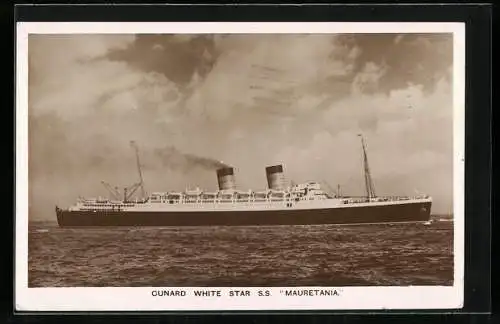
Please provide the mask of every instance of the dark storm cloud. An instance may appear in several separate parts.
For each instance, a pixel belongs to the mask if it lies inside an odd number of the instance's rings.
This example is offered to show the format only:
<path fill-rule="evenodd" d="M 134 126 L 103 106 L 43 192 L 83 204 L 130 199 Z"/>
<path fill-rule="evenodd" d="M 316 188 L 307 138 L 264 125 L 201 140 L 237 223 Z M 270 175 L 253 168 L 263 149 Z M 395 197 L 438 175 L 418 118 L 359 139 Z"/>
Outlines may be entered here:
<path fill-rule="evenodd" d="M 156 72 L 162 74 L 175 83 L 182 86 L 188 84 L 196 73 L 202 78 L 210 72 L 217 59 L 218 54 L 216 50 L 214 41 L 212 35 L 186 35 L 181 38 L 176 35 L 138 35 L 135 39 L 127 48 L 114 50 L 108 53 L 106 57 L 112 61 L 121 61 L 126 63 L 145 72 Z"/>

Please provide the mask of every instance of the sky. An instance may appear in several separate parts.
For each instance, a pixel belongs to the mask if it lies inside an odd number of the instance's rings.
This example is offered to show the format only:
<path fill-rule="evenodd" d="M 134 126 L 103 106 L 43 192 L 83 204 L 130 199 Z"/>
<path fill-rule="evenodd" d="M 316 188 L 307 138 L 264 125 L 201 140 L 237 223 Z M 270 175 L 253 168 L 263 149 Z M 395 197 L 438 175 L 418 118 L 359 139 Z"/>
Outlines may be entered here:
<path fill-rule="evenodd" d="M 197 187 L 211 191 L 217 188 L 215 169 L 223 164 L 234 166 L 237 185 L 240 189 L 262 190 L 266 188 L 265 167 L 283 162 L 287 180 L 297 182 L 316 180 L 333 189 L 340 185 L 343 194 L 362 195 L 364 191 L 361 143 L 357 134 L 363 134 L 366 142 L 371 172 L 377 195 L 412 195 L 423 193 L 433 196 L 433 213 L 452 213 L 453 163 L 452 131 L 453 115 L 452 86 L 453 42 L 451 34 L 207 34 L 196 35 L 164 34 L 86 34 L 38 35 L 30 34 L 29 39 L 29 194 L 30 220 L 55 220 L 54 206 L 67 207 L 79 197 L 109 196 L 101 181 L 120 187 L 129 186 L 138 181 L 135 154 L 130 141 L 138 143 L 146 192 L 181 190 Z"/>

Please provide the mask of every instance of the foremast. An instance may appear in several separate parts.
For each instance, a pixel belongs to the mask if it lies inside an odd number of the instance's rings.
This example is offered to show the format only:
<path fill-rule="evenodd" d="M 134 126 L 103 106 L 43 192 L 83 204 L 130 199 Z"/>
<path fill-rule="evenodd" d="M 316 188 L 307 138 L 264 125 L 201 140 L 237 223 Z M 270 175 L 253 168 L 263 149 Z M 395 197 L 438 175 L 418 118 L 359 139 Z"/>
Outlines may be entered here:
<path fill-rule="evenodd" d="M 139 156 L 139 150 L 137 145 L 135 141 L 130 141 L 130 145 L 134 148 L 136 156 L 136 162 L 139 176 L 140 180 L 139 184 L 141 189 L 141 199 L 144 199 L 145 197 L 144 183 L 142 173 L 140 161 Z"/>
<path fill-rule="evenodd" d="M 128 187 L 123 188 L 123 193 L 121 193 L 118 187 L 113 187 L 108 183 L 102 180 L 101 182 L 116 200 L 120 200 L 120 195 L 124 203 L 131 201 L 131 198 L 137 190 L 139 188 L 141 188 L 141 194 L 140 201 L 146 201 L 146 196 L 144 188 L 144 184 L 140 161 L 139 154 L 139 150 L 137 145 L 135 141 L 130 141 L 130 146 L 134 149 L 136 157 L 136 162 L 139 178 L 139 182 L 135 183 Z"/>

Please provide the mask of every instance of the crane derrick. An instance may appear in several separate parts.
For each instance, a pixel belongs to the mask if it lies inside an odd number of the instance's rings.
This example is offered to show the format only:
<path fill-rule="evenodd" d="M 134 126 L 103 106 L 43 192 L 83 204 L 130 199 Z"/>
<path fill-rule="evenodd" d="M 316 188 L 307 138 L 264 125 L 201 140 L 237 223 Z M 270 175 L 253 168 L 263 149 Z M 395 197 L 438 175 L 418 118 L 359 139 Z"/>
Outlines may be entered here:
<path fill-rule="evenodd" d="M 139 175 L 140 181 L 128 187 L 123 188 L 123 195 L 117 187 L 113 187 L 108 183 L 102 180 L 101 182 L 104 186 L 110 193 L 114 199 L 118 200 L 123 199 L 124 203 L 130 200 L 130 199 L 139 188 L 141 188 L 141 199 L 145 199 L 145 194 L 144 185 L 141 167 L 138 148 L 135 142 L 131 140 L 130 145 L 134 148 L 136 156 L 136 163 Z"/>
<path fill-rule="evenodd" d="M 142 184 L 141 182 L 137 183 L 136 183 L 124 189 L 124 199 L 125 201 L 129 201 L 130 199 L 137 190 Z"/>
<path fill-rule="evenodd" d="M 101 181 L 101 182 L 103 185 L 110 193 L 115 200 L 119 200 L 121 196 L 121 194 L 118 189 L 118 187 L 113 188 L 110 184 L 104 181 Z"/>

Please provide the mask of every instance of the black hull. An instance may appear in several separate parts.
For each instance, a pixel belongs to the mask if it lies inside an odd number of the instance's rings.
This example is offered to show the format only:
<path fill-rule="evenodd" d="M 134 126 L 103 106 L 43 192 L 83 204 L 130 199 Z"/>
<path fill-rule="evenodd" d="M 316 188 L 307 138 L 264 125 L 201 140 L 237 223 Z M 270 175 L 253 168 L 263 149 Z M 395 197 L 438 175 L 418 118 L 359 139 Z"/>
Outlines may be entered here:
<path fill-rule="evenodd" d="M 422 202 L 395 204 L 381 206 L 337 208 L 306 210 L 285 209 L 281 210 L 242 211 L 172 212 L 129 212 L 111 211 L 107 212 L 75 211 L 56 209 L 58 224 L 63 227 L 98 226 L 258 226 L 281 225 L 347 224 L 386 223 L 411 222 L 425 222 L 430 220 L 431 202 Z"/>

